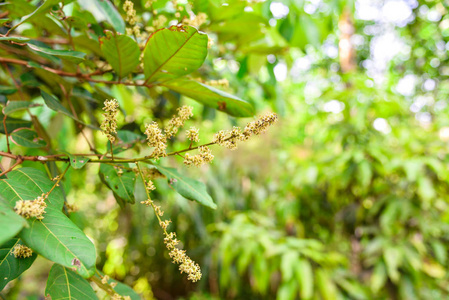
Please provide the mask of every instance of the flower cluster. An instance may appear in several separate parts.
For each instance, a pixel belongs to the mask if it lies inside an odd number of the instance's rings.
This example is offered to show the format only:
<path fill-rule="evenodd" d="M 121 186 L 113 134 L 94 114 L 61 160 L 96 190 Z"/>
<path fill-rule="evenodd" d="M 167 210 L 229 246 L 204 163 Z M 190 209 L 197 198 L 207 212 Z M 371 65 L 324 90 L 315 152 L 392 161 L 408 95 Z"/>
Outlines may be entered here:
<path fill-rule="evenodd" d="M 111 297 L 111 300 L 131 300 L 131 297 L 129 296 L 121 296 L 121 295 L 117 293 L 115 294 Z"/>
<path fill-rule="evenodd" d="M 155 148 L 151 154 L 152 158 L 157 159 L 161 157 L 166 157 L 167 139 L 165 135 L 164 135 L 156 122 L 152 122 L 151 124 L 148 124 L 144 127 L 146 128 L 145 133 L 147 137 L 148 145 L 149 147 L 153 147 Z"/>
<path fill-rule="evenodd" d="M 103 115 L 105 118 L 102 123 L 100 127 L 101 127 L 102 131 L 107 137 L 112 144 L 115 140 L 115 136 L 111 134 L 116 132 L 117 127 L 116 120 L 117 110 L 119 106 L 117 100 L 115 99 L 110 99 L 112 100 L 107 100 L 104 102 L 104 106 L 103 110 L 105 110 L 105 113 Z"/>
<path fill-rule="evenodd" d="M 184 158 L 184 163 L 186 166 L 190 166 L 195 165 L 193 166 L 199 167 L 203 165 L 204 164 L 209 163 L 213 160 L 214 156 L 212 154 L 211 149 L 205 146 L 201 146 L 197 149 L 199 150 L 199 154 L 195 155 L 192 156 L 187 153 Z"/>
<path fill-rule="evenodd" d="M 133 7 L 133 5 L 134 5 L 132 1 L 126 0 L 123 5 L 123 8 L 126 14 L 126 22 L 127 22 L 131 25 L 135 25 L 137 21 L 136 11 Z"/>
<path fill-rule="evenodd" d="M 189 119 L 193 114 L 192 109 L 193 111 L 193 107 L 189 106 L 183 106 L 179 108 L 178 109 L 178 115 L 173 115 L 172 119 L 170 119 L 165 131 L 167 138 L 169 138 L 173 136 L 178 132 L 178 128 L 184 126 L 185 121 Z"/>
<path fill-rule="evenodd" d="M 171 220 L 160 220 L 164 213 L 159 206 L 156 205 L 149 197 L 146 201 L 142 201 L 141 203 L 152 207 L 155 213 L 160 225 L 163 230 L 164 234 L 164 242 L 166 246 L 169 251 L 169 255 L 173 261 L 175 263 L 179 264 L 179 270 L 183 273 L 188 274 L 188 280 L 195 282 L 201 279 L 201 275 L 202 277 L 200 266 L 193 261 L 190 257 L 188 257 L 185 250 L 178 249 L 176 246 L 179 244 L 179 240 L 176 238 L 176 234 L 173 232 L 168 233 L 167 229 L 171 222 Z M 154 186 L 151 181 L 147 181 L 149 182 L 145 182 L 148 198 L 150 192 L 154 190 Z"/>
<path fill-rule="evenodd" d="M 26 258 L 31 257 L 33 253 L 32 249 L 26 246 L 21 244 L 17 244 L 14 248 L 12 254 L 13 254 L 15 258 Z"/>
<path fill-rule="evenodd" d="M 191 127 L 190 129 L 186 131 L 186 135 L 189 140 L 193 142 L 199 142 L 199 129 L 195 128 L 196 127 Z"/>
<path fill-rule="evenodd" d="M 190 19 L 186 18 L 183 19 L 182 22 L 184 25 L 188 25 L 193 26 L 198 28 L 199 27 L 207 21 L 207 15 L 204 13 L 201 12 L 197 14 L 197 15 Z"/>
<path fill-rule="evenodd" d="M 165 231 L 165 235 L 164 242 L 168 250 L 170 251 L 169 254 L 174 263 L 179 264 L 179 268 L 180 272 L 188 274 L 188 280 L 195 282 L 201 279 L 202 275 L 201 271 L 200 266 L 196 263 L 187 255 L 185 250 L 178 249 L 176 246 L 179 242 L 176 238 L 176 234 L 172 232 L 170 233 Z"/>
<path fill-rule="evenodd" d="M 47 205 L 45 201 L 48 197 L 48 193 L 45 193 L 38 197 L 34 200 L 20 200 L 16 202 L 14 209 L 17 214 L 22 216 L 28 219 L 28 218 L 32 217 L 36 217 L 36 219 L 41 220 L 44 218 L 43 216 L 45 212 L 45 207 L 46 209 Z"/>
<path fill-rule="evenodd" d="M 237 147 L 237 141 L 245 141 L 249 139 L 253 135 L 258 135 L 266 131 L 268 127 L 274 124 L 278 119 L 276 113 L 269 113 L 259 117 L 258 119 L 247 124 L 243 130 L 243 131 L 238 127 L 234 127 L 232 130 L 226 131 L 223 130 L 214 135 L 213 143 L 223 146 L 231 150 L 235 150 Z"/>

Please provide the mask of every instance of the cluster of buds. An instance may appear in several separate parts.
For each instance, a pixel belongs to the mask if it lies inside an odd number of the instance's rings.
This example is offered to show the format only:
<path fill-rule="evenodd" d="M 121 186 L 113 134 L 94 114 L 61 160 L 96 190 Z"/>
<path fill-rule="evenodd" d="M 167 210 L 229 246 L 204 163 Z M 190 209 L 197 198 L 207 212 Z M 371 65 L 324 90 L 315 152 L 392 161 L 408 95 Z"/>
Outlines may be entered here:
<path fill-rule="evenodd" d="M 201 279 L 202 275 L 201 271 L 200 266 L 196 263 L 187 255 L 185 250 L 181 250 L 176 247 L 179 242 L 176 238 L 176 234 L 172 232 L 170 233 L 165 231 L 165 235 L 164 242 L 166 246 L 169 251 L 169 255 L 173 261 L 173 263 L 179 264 L 179 268 L 180 272 L 188 274 L 188 280 L 195 282 Z"/>
<path fill-rule="evenodd" d="M 177 109 L 178 113 L 178 115 L 173 115 L 172 119 L 170 119 L 165 131 L 167 138 L 169 138 L 175 135 L 178 131 L 179 127 L 185 126 L 184 125 L 185 121 L 189 119 L 193 114 L 192 109 L 193 111 L 193 107 L 189 106 L 183 106 Z"/>
<path fill-rule="evenodd" d="M 26 246 L 21 244 L 17 244 L 14 248 L 12 254 L 13 254 L 15 258 L 26 258 L 31 257 L 33 253 L 32 249 Z"/>
<path fill-rule="evenodd" d="M 121 296 L 121 295 L 117 293 L 115 294 L 111 297 L 111 300 L 131 300 L 131 297 L 129 296 Z"/>
<path fill-rule="evenodd" d="M 20 200 L 16 202 L 14 209 L 17 214 L 26 218 L 36 217 L 36 219 L 41 220 L 44 218 L 45 209 L 48 205 L 44 202 L 48 197 L 48 193 L 45 193 L 33 200 Z"/>
<path fill-rule="evenodd" d="M 251 136 L 255 135 L 259 135 L 267 130 L 269 126 L 273 125 L 278 119 L 276 113 L 269 113 L 259 117 L 258 119 L 247 124 L 242 131 L 240 127 L 235 127 L 231 130 L 227 131 L 221 131 L 214 135 L 213 143 L 223 146 L 231 150 L 235 150 L 237 147 L 237 141 L 244 141 L 248 140 Z"/>
<path fill-rule="evenodd" d="M 182 22 L 184 25 L 188 25 L 193 26 L 198 28 L 199 27 L 205 23 L 206 23 L 207 19 L 207 15 L 205 13 L 201 12 L 197 14 L 197 15 L 190 19 L 186 18 L 183 19 Z"/>
<path fill-rule="evenodd" d="M 146 201 L 142 201 L 141 203 L 152 207 L 159 221 L 159 224 L 163 230 L 164 234 L 164 242 L 168 250 L 170 251 L 169 254 L 174 263 L 179 264 L 179 270 L 183 273 L 189 274 L 187 278 L 193 282 L 200 280 L 202 276 L 200 266 L 193 261 L 190 257 L 188 257 L 185 250 L 178 249 L 176 246 L 179 244 L 179 240 L 176 238 L 176 234 L 172 232 L 167 232 L 167 229 L 171 222 L 171 220 L 164 220 L 164 221 L 160 218 L 164 213 L 159 206 L 156 205 L 153 200 L 147 199 Z M 145 183 L 147 191 L 147 195 L 149 195 L 149 192 L 153 190 L 154 185 L 149 181 Z M 152 189 L 147 189 L 149 185 Z"/>
<path fill-rule="evenodd" d="M 220 79 L 216 80 L 211 80 L 206 82 L 206 84 L 207 84 L 211 86 L 227 87 L 225 88 L 229 87 L 229 81 L 226 79 Z"/>
<path fill-rule="evenodd" d="M 100 127 L 101 127 L 102 131 L 107 137 L 112 144 L 115 140 L 115 136 L 111 133 L 116 133 L 117 125 L 116 120 L 117 110 L 119 106 L 117 100 L 115 99 L 110 99 L 112 100 L 107 100 L 104 102 L 104 106 L 103 110 L 105 110 L 105 113 L 103 115 L 105 118 L 102 123 Z"/>
<path fill-rule="evenodd" d="M 193 166 L 199 167 L 203 165 L 204 164 L 209 163 L 213 160 L 214 156 L 213 156 L 211 151 L 209 147 L 203 146 L 201 146 L 197 149 L 199 150 L 199 154 L 195 155 L 192 156 L 187 153 L 184 158 L 184 163 L 186 166 L 190 166 L 195 165 Z"/>
<path fill-rule="evenodd" d="M 164 15 L 158 15 L 158 17 L 153 19 L 152 23 L 152 27 L 154 27 L 156 29 L 163 28 L 168 20 Z"/>
<path fill-rule="evenodd" d="M 190 140 L 192 142 L 199 142 L 199 129 L 195 128 L 196 127 L 191 127 L 190 129 L 186 131 L 186 135 L 189 141 Z"/>
<path fill-rule="evenodd" d="M 126 22 L 127 22 L 131 25 L 135 25 L 137 22 L 136 10 L 133 8 L 134 4 L 132 1 L 126 0 L 123 5 L 123 8 L 126 14 Z"/>
<path fill-rule="evenodd" d="M 145 133 L 147 137 L 148 146 L 150 147 L 154 147 L 155 148 L 152 153 L 151 155 L 154 159 L 158 159 L 161 157 L 166 157 L 167 139 L 165 135 L 164 135 L 156 122 L 152 122 L 151 124 L 148 124 L 144 127 L 146 127 Z"/>

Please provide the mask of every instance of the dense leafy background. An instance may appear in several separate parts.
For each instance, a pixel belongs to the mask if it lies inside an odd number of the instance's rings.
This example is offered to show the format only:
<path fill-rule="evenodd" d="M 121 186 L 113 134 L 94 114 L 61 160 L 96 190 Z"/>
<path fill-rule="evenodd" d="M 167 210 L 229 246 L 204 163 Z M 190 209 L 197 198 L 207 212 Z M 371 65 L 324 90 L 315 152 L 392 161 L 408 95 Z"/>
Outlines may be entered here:
<path fill-rule="evenodd" d="M 240 99 L 248 101 L 257 111 L 272 110 L 278 112 L 281 120 L 270 133 L 244 144 L 235 152 L 214 147 L 215 162 L 210 166 L 199 169 L 178 168 L 180 172 L 205 183 L 214 203 L 205 198 L 206 206 L 217 206 L 216 211 L 184 199 L 163 179 L 157 180 L 156 198 L 173 221 L 173 226 L 192 258 L 202 265 L 203 279 L 197 284 L 188 283 L 167 257 L 158 223 L 152 212 L 137 205 L 124 204 L 144 200 L 143 191 L 137 185 L 133 195 L 127 196 L 126 189 L 114 189 L 114 170 L 92 164 L 67 173 L 62 197 L 79 206 L 80 211 L 69 215 L 70 220 L 95 241 L 98 269 L 131 286 L 146 299 L 375 299 L 448 299 L 448 292 L 448 139 L 449 124 L 447 119 L 449 22 L 446 3 L 437 1 L 380 1 L 367 6 L 377 17 L 368 18 L 363 16 L 363 1 L 245 1 L 177 1 L 185 8 L 180 17 L 187 16 L 189 10 L 207 13 L 207 21 L 199 28 L 215 41 L 210 49 L 197 52 L 193 56 L 177 51 L 179 61 L 191 56 L 192 73 L 186 78 L 171 78 L 152 65 L 158 44 L 144 44 L 139 37 L 114 34 L 125 32 L 123 1 L 66 1 L 65 12 L 70 22 L 62 22 L 56 13 L 48 13 L 58 1 L 47 0 L 35 11 L 40 1 L 14 0 L 0 9 L 9 12 L 4 18 L 25 23 L 17 28 L 17 37 L 0 38 L 0 56 L 28 61 L 27 66 L 3 63 L 0 75 L 0 101 L 19 100 L 5 106 L 0 118 L 7 114 L 7 132 L 14 132 L 12 150 L 20 154 L 43 155 L 49 151 L 90 152 L 78 125 L 90 124 L 88 131 L 102 152 L 106 149 L 105 138 L 95 131 L 102 101 L 107 98 L 118 98 L 125 117 L 121 120 L 117 153 L 140 139 L 141 123 L 152 120 L 165 121 L 181 103 L 193 104 L 196 113 L 193 124 L 201 128 L 201 139 L 205 141 L 216 131 L 244 122 L 233 117 L 251 117 L 253 108 Z M 38 257 L 32 267 L 2 292 L 7 298 L 34 299 L 43 295 L 48 274 L 55 276 L 66 268 Z M 144 0 L 133 2 L 143 26 L 150 26 L 161 16 L 168 18 L 162 27 L 176 24 L 172 1 L 159 0 L 147 9 Z M 118 81 L 121 77 L 161 85 L 151 88 L 90 82 L 82 78 L 61 76 L 45 69 L 43 65 L 73 73 L 103 70 L 108 61 L 114 72 L 95 77 L 99 80 Z M 340 27 L 344 20 L 352 24 L 351 41 L 355 68 L 345 73 L 341 43 L 345 32 Z M 194 36 L 191 47 L 208 44 L 205 36 L 190 27 L 184 37 Z M 208 80 L 229 80 L 230 88 L 206 86 Z M 130 156 L 149 152 L 144 145 L 124 153 Z M 48 39 L 64 39 L 66 43 L 50 47 Z M 40 164 L 25 161 L 24 166 L 43 169 Z M 183 76 L 186 69 L 175 69 L 173 77 Z M 75 273 L 69 273 L 71 281 L 84 280 Z M 176 32 L 162 29 L 168 40 Z M 138 60 L 141 49 L 144 53 L 142 69 Z M 5 138 L 0 138 L 0 148 L 6 149 Z M 182 161 L 172 160 L 167 165 L 175 166 Z M 55 172 L 57 165 L 49 164 L 49 170 Z M 182 43 L 173 38 L 172 47 Z"/>

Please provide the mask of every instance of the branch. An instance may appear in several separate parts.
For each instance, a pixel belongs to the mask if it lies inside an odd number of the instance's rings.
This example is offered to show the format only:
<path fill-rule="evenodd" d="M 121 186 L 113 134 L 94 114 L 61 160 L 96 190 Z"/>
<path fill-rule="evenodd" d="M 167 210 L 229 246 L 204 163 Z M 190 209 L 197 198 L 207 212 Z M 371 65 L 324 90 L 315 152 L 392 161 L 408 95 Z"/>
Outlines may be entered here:
<path fill-rule="evenodd" d="M 20 156 L 19 157 L 13 165 L 9 168 L 1 173 L 0 172 L 0 177 L 4 175 L 13 170 L 13 168 L 22 163 L 23 162 Z"/>
<path fill-rule="evenodd" d="M 101 75 L 112 70 L 100 71 L 96 71 L 91 73 L 85 74 L 77 72 L 77 73 L 68 72 L 51 68 L 43 65 L 40 66 L 45 70 L 58 75 L 68 77 L 74 77 L 83 80 L 91 82 L 109 84 L 120 84 L 130 86 L 144 86 L 150 88 L 155 86 L 151 84 L 147 84 L 142 80 L 135 82 L 125 82 L 117 80 L 112 81 L 92 78 L 92 76 Z M 22 65 L 31 68 L 33 67 L 28 64 L 28 62 L 23 60 L 11 58 L 0 57 L 0 63 L 9 63 Z"/>

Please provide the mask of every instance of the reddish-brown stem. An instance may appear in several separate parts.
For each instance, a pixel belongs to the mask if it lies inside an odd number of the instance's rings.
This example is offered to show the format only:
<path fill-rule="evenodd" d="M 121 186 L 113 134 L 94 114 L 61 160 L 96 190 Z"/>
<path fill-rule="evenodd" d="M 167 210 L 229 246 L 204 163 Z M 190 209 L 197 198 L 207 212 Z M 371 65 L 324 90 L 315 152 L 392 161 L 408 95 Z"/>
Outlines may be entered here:
<path fill-rule="evenodd" d="M 9 135 L 6 124 L 6 117 L 8 116 L 4 115 L 3 120 L 3 125 L 5 133 L 6 138 L 7 148 L 8 153 L 11 153 L 9 139 Z"/>
<path fill-rule="evenodd" d="M 112 80 L 114 81 L 91 78 L 91 76 L 100 75 L 108 71 L 95 72 L 87 74 L 77 73 L 73 73 L 55 69 L 42 65 L 41 67 L 47 71 L 61 76 L 70 77 L 75 77 L 81 80 L 85 80 L 91 82 L 109 84 L 120 84 L 130 86 L 145 86 L 149 88 L 155 86 L 151 84 L 147 84 L 143 81 L 135 82 L 125 82 L 118 80 Z M 5 63 L 10 63 L 22 65 L 31 68 L 28 64 L 28 62 L 22 60 L 10 58 L 0 57 L 0 62 Z"/>
<path fill-rule="evenodd" d="M 1 173 L 0 172 L 0 177 L 4 175 L 13 170 L 13 168 L 22 163 L 23 161 L 20 156 L 19 156 L 14 164 L 9 168 Z"/>

